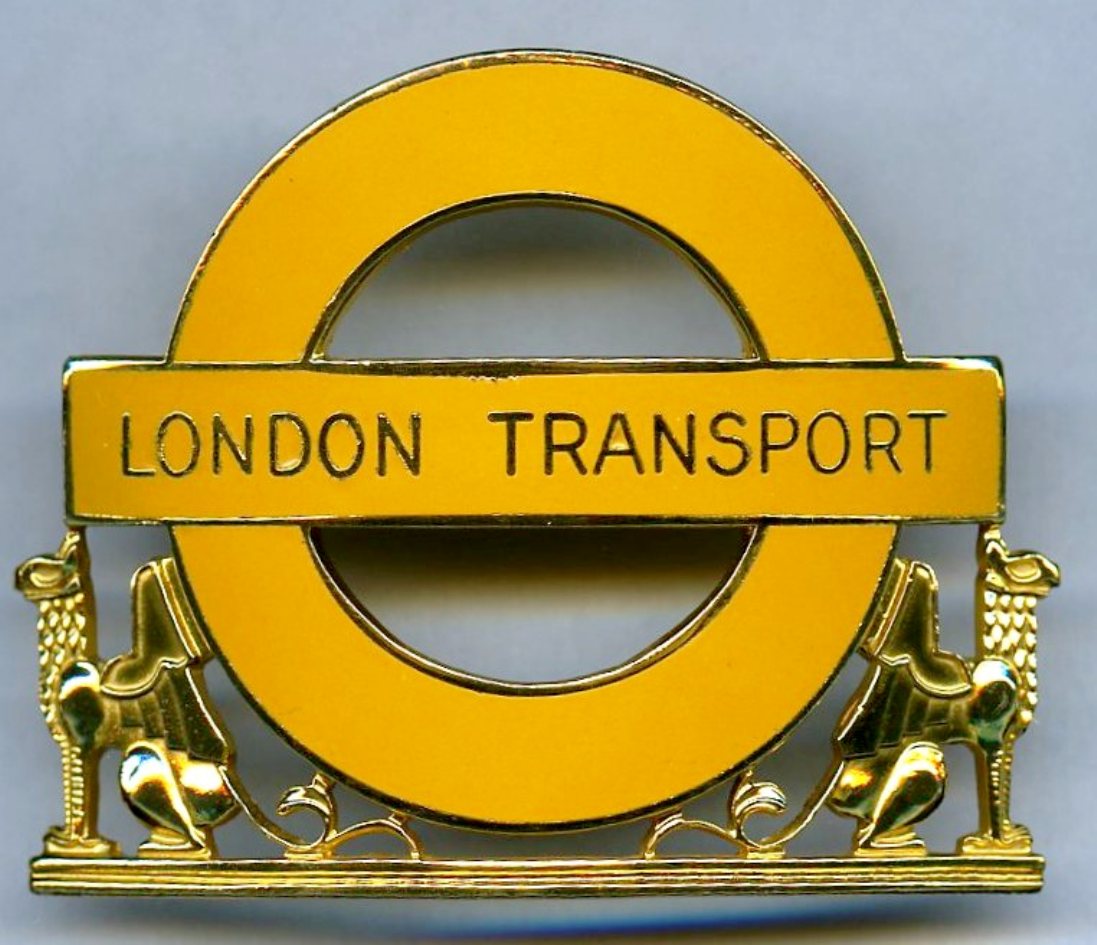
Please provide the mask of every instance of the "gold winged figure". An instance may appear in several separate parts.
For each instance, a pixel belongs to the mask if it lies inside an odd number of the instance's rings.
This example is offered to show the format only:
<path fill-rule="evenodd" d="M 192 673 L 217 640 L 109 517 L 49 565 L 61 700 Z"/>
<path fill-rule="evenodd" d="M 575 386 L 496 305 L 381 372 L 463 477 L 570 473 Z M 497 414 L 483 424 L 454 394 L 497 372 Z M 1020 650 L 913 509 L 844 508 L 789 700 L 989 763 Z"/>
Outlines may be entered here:
<path fill-rule="evenodd" d="M 238 805 L 228 783 L 233 746 L 207 695 L 201 669 L 212 654 L 182 588 L 176 564 L 170 557 L 139 567 L 132 581 L 133 650 L 103 663 L 98 660 L 96 610 L 86 541 L 80 529 L 68 532 L 56 554 L 29 559 L 16 572 L 16 587 L 38 608 L 39 700 L 50 732 L 62 752 L 65 823 L 46 834 L 46 853 L 61 856 L 118 856 L 117 845 L 99 835 L 96 822 L 99 757 L 110 748 L 122 753 L 119 780 L 123 796 L 134 814 L 150 827 L 150 835 L 139 851 L 140 855 L 164 858 L 208 858 L 215 854 L 212 829 L 237 813 Z"/>
<path fill-rule="evenodd" d="M 841 765 L 825 803 L 836 812 L 858 818 L 855 851 L 865 855 L 919 853 L 925 850 L 913 827 L 932 813 L 943 798 L 947 772 L 941 745 L 964 742 L 974 751 L 979 784 L 980 830 L 960 841 L 960 852 L 1031 853 L 1029 831 L 1010 820 L 1010 778 L 1014 744 L 1030 724 L 1037 701 L 1037 603 L 1059 584 L 1059 568 L 1044 556 L 1030 551 L 1012 553 L 994 526 L 980 530 L 976 587 L 976 656 L 969 661 L 939 648 L 938 585 L 932 569 L 924 563 L 899 560 L 893 565 L 876 629 L 861 647 L 871 667 L 840 721 L 835 737 Z"/>

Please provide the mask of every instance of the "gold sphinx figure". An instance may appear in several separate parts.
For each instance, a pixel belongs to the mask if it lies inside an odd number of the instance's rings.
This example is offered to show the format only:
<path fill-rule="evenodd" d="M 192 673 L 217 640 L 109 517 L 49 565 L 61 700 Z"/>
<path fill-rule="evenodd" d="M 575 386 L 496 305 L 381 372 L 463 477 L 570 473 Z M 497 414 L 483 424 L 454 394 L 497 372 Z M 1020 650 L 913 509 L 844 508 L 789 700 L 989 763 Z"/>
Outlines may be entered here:
<path fill-rule="evenodd" d="M 861 648 L 871 668 L 847 707 L 834 737 L 841 764 L 826 803 L 833 811 L 857 818 L 860 825 L 855 837 L 856 853 L 887 855 L 924 852 L 913 826 L 930 815 L 943 799 L 947 774 L 941 744 L 966 743 L 974 752 L 979 786 L 980 830 L 960 841 L 960 852 L 1031 853 L 1031 837 L 1025 828 L 1012 822 L 1009 813 L 1012 757 L 1015 743 L 1031 722 L 1037 699 L 1036 650 L 1038 602 L 1060 583 L 1059 569 L 1045 557 L 1033 552 L 1010 553 L 997 527 L 987 527 L 980 534 L 976 588 L 976 656 L 969 661 L 939 648 L 938 585 L 932 569 L 924 563 L 899 560 L 893 566 L 877 626 Z"/>
<path fill-rule="evenodd" d="M 29 559 L 16 572 L 16 588 L 38 607 L 39 701 L 50 732 L 62 753 L 65 822 L 47 833 L 44 847 L 49 855 L 103 857 L 120 855 L 116 844 L 97 833 L 99 759 L 106 749 L 117 749 L 122 755 L 119 780 L 124 799 L 135 815 L 150 827 L 150 837 L 140 847 L 138 855 L 165 858 L 209 858 L 216 854 L 212 829 L 235 815 L 239 806 L 228 784 L 233 746 L 206 693 L 202 668 L 212 654 L 184 593 L 177 567 L 170 557 L 139 567 L 132 580 L 133 650 L 101 664 L 98 657 L 96 612 L 87 546 L 81 531 L 70 529 L 56 554 Z"/>

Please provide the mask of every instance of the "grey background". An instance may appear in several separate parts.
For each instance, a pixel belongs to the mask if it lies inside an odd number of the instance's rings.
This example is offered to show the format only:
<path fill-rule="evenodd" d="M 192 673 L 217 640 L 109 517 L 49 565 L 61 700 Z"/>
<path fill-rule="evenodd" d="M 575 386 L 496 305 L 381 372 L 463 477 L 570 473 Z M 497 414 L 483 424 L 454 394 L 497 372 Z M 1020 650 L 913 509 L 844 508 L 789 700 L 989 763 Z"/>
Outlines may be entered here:
<path fill-rule="evenodd" d="M 1000 354 L 1009 382 L 1009 538 L 1052 554 L 1064 567 L 1065 585 L 1041 608 L 1041 708 L 1020 749 L 1015 808 L 1049 858 L 1047 889 L 1037 898 L 698 900 L 575 903 L 155 902 L 33 899 L 25 890 L 25 862 L 59 812 L 57 760 L 34 706 L 34 612 L 12 592 L 0 592 L 0 625 L 7 671 L 0 681 L 0 940 L 335 941 L 350 938 L 571 936 L 627 940 L 682 933 L 704 940 L 1091 941 L 1094 936 L 1094 790 L 1093 489 L 1097 458 L 1091 426 L 1097 403 L 1092 149 L 1097 141 L 1097 6 L 1090 3 L 252 3 L 5 3 L 0 38 L 0 368 L 2 429 L 0 566 L 54 546 L 60 535 L 59 366 L 69 353 L 158 354 L 165 349 L 182 289 L 211 228 L 258 167 L 299 129 L 335 103 L 392 74 L 448 56 L 493 48 L 532 46 L 598 50 L 678 72 L 734 101 L 784 138 L 831 187 L 862 232 L 888 285 L 908 351 L 915 354 Z M 674 256 L 621 225 L 570 211 L 508 212 L 444 227 L 407 252 L 362 292 L 343 319 L 336 350 L 345 355 L 734 354 L 737 343 L 725 315 Z M 589 535 L 330 536 L 335 555 L 365 602 L 408 642 L 463 667 L 519 678 L 556 678 L 610 664 L 639 649 L 696 605 L 734 556 L 734 533 L 672 534 L 657 542 L 608 532 Z M 910 529 L 903 546 L 939 568 L 946 642 L 968 648 L 972 528 Z M 95 532 L 105 651 L 125 645 L 127 574 L 166 545 L 155 529 Z M 266 804 L 307 768 L 253 721 L 220 675 L 212 684 L 241 740 L 242 766 Z M 772 771 L 799 798 L 825 763 L 825 734 L 859 673 L 851 666 Z M 953 793 L 926 833 L 942 849 L 971 824 L 970 764 L 955 754 Z M 552 850 L 630 849 L 639 828 L 623 827 L 607 837 L 552 840 Z M 140 836 L 106 789 L 106 829 L 131 844 Z M 808 849 L 834 848 L 849 828 L 831 817 Z M 252 850 L 247 829 L 226 830 L 226 852 Z M 531 852 L 529 844 L 472 839 L 479 849 Z M 462 839 L 431 832 L 430 843 L 443 852 Z"/>

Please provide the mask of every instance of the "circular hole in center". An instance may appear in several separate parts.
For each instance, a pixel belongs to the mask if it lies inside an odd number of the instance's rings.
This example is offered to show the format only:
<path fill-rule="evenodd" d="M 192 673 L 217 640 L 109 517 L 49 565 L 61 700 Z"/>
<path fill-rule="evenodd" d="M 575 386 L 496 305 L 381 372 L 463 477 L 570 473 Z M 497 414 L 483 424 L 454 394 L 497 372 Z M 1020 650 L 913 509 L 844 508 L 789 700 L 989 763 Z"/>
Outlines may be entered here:
<path fill-rule="evenodd" d="M 544 527 L 526 528 L 317 528 L 313 533 L 322 558 L 353 601 L 405 647 L 436 664 L 481 677 L 515 683 L 541 683 L 577 679 L 628 663 L 671 633 L 710 598 L 742 556 L 750 530 L 736 527 Z M 357 290 L 345 306 L 325 351 L 327 359 L 529 357 L 739 357 L 744 351 L 731 313 L 689 262 L 652 235 L 612 217 L 571 207 L 507 207 L 456 219 L 425 232 L 394 255 Z"/>

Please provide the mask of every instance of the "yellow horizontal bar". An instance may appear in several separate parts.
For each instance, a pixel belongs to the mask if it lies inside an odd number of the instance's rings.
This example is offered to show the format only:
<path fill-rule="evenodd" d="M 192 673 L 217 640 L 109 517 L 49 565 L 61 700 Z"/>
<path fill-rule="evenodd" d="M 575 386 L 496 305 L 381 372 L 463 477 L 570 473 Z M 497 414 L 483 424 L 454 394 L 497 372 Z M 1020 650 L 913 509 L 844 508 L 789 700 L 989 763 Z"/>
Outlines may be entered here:
<path fill-rule="evenodd" d="M 461 861 L 337 860 L 318 862 L 266 860 L 188 861 L 39 859 L 32 863 L 31 886 L 36 893 L 116 895 L 407 897 L 591 896 L 792 893 L 1037 892 L 1043 885 L 1044 860 L 1038 856 L 967 857 L 935 855 L 919 858 L 811 858 L 756 860 L 715 857 L 656 860 L 629 859 L 513 860 Z"/>
<path fill-rule="evenodd" d="M 88 361 L 71 363 L 65 382 L 69 518 L 75 522 L 418 522 L 530 520 L 571 522 L 621 520 L 704 522 L 787 520 L 987 521 L 1002 516 L 1003 404 L 1001 377 L 995 363 L 980 358 L 905 362 L 755 364 L 713 361 L 387 363 L 241 366 Z"/>

